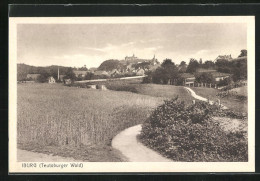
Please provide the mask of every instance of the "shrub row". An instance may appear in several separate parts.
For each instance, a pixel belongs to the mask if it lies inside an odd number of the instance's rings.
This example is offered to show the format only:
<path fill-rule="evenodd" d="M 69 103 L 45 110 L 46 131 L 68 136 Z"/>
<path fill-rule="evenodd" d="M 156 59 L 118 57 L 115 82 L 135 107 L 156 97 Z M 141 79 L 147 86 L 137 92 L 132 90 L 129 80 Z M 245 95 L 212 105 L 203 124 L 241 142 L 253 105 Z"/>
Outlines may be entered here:
<path fill-rule="evenodd" d="M 180 102 L 176 99 L 167 101 L 156 109 L 143 125 L 140 138 L 143 143 L 149 147 L 159 152 L 165 156 L 174 160 L 175 161 L 190 161 L 194 162 L 199 161 L 247 161 L 247 141 L 242 131 L 238 131 L 234 133 L 228 133 L 222 130 L 218 123 L 210 119 L 214 116 L 219 116 L 239 118 L 245 118 L 245 116 L 231 111 L 232 110 L 221 110 L 215 105 L 210 105 L 201 101 L 191 105 L 185 105 L 184 102 Z"/>

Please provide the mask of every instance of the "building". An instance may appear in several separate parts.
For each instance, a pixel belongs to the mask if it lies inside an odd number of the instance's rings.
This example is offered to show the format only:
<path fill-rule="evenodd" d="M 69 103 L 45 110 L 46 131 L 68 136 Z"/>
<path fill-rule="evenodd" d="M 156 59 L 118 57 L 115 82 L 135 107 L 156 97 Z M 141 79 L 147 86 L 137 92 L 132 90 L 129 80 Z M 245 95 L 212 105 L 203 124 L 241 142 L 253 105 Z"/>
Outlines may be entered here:
<path fill-rule="evenodd" d="M 74 73 L 76 77 L 85 77 L 88 71 L 77 70 L 73 70 Z"/>
<path fill-rule="evenodd" d="M 90 72 L 94 73 L 97 69 L 98 68 L 93 67 L 91 68 L 89 68 L 89 72 Z"/>
<path fill-rule="evenodd" d="M 155 58 L 155 54 L 154 57 L 151 59 L 143 59 L 136 57 L 133 53 L 133 56 L 126 56 L 124 60 L 121 62 L 128 65 L 129 64 L 135 64 L 144 62 L 148 62 L 152 64 L 153 65 L 159 64 L 159 61 Z"/>
<path fill-rule="evenodd" d="M 137 76 L 141 76 L 145 75 L 145 73 L 144 69 L 138 69 L 136 73 Z"/>
<path fill-rule="evenodd" d="M 231 54 L 229 55 L 219 55 L 214 61 L 216 62 L 218 60 L 228 60 L 228 61 L 232 60 Z"/>
<path fill-rule="evenodd" d="M 193 74 L 187 73 L 183 73 L 180 75 L 183 80 L 183 85 L 186 86 L 194 86 L 195 82 L 195 76 Z"/>
<path fill-rule="evenodd" d="M 94 75 L 99 76 L 109 76 L 108 72 L 104 71 L 96 71 L 95 70 Z"/>
<path fill-rule="evenodd" d="M 26 78 L 29 80 L 34 80 L 34 81 L 38 79 L 41 74 L 27 74 Z"/>
<path fill-rule="evenodd" d="M 211 72 L 211 73 L 213 76 L 216 82 L 218 82 L 227 78 L 230 77 L 230 74 L 226 73 L 218 72 Z"/>
<path fill-rule="evenodd" d="M 49 77 L 48 79 L 48 83 L 56 83 L 55 79 L 53 77 Z"/>
<path fill-rule="evenodd" d="M 242 56 L 244 57 L 240 57 L 232 59 L 232 61 L 247 61 L 247 56 Z"/>

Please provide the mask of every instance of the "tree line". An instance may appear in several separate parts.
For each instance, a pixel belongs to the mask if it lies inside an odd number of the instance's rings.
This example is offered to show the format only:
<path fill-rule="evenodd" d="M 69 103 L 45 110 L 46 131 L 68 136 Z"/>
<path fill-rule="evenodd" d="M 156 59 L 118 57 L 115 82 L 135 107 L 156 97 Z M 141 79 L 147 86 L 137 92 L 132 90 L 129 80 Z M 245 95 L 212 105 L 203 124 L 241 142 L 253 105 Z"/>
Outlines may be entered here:
<path fill-rule="evenodd" d="M 247 50 L 241 50 L 241 54 L 238 57 L 238 59 L 233 60 L 221 59 L 216 60 L 215 62 L 208 60 L 204 62 L 200 59 L 199 61 L 193 58 L 190 59 L 189 64 L 183 61 L 178 66 L 170 59 L 165 59 L 159 68 L 158 68 L 153 72 L 148 72 L 146 76 L 143 81 L 145 83 L 168 84 L 183 85 L 184 78 L 180 75 L 183 73 L 189 73 L 194 75 L 197 83 L 216 83 L 214 78 L 212 74 L 208 72 L 198 73 L 198 69 L 208 69 L 215 70 L 219 72 L 231 74 L 231 77 L 225 79 L 218 82 L 219 86 L 227 85 L 231 83 L 232 81 L 236 82 L 240 80 L 244 80 L 247 79 L 247 58 L 239 59 L 239 57 L 243 57 L 247 56 Z"/>

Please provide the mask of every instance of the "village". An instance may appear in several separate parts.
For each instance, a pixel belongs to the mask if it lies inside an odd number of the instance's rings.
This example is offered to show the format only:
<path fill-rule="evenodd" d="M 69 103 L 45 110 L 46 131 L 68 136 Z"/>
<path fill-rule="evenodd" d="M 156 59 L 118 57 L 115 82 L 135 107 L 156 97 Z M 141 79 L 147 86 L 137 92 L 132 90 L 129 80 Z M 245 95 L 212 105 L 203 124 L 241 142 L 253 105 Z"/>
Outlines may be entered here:
<path fill-rule="evenodd" d="M 170 77 L 166 82 L 162 79 L 158 82 L 151 80 L 164 75 L 155 74 L 153 78 L 150 76 L 161 68 L 161 63 L 154 57 L 151 59 L 140 59 L 133 54 L 133 56 L 126 56 L 125 59 L 120 61 L 116 60 L 109 60 L 105 61 L 97 68 L 91 68 L 87 69 L 85 64 L 82 68 L 70 68 L 66 71 L 60 72 L 59 66 L 55 67 L 57 72 L 53 71 L 54 76 L 44 76 L 42 81 L 42 74 L 38 73 L 29 73 L 23 78 L 18 77 L 18 82 L 40 82 L 57 83 L 61 82 L 65 84 L 78 83 L 83 83 L 110 80 L 115 80 L 126 77 L 133 78 L 137 78 L 138 76 L 145 77 L 146 83 L 154 83 L 178 85 L 193 87 L 203 87 L 216 88 L 220 89 L 226 86 L 232 82 L 231 77 L 233 76 L 228 67 L 224 67 L 226 62 L 247 62 L 247 51 L 242 49 L 241 54 L 238 58 L 232 58 L 231 55 L 220 55 L 213 61 L 206 61 L 202 64 L 202 59 L 199 60 L 191 59 L 188 65 L 183 60 L 179 65 L 172 62 L 176 68 L 177 74 L 171 75 L 171 73 L 166 76 Z M 247 84 L 246 77 L 235 78 L 237 83 L 239 82 L 242 86 Z"/>

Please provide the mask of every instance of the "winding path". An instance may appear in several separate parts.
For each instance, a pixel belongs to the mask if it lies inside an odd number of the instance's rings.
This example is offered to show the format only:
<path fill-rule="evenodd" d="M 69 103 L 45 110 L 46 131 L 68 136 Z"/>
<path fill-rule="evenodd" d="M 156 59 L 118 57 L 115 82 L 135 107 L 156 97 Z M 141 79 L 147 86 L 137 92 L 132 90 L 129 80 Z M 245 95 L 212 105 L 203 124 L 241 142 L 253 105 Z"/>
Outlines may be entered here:
<path fill-rule="evenodd" d="M 173 161 L 162 156 L 158 153 L 148 148 L 138 141 L 137 137 L 140 132 L 142 128 L 141 124 L 126 129 L 113 138 L 112 143 L 112 147 L 118 150 L 131 162 L 171 162 Z"/>
<path fill-rule="evenodd" d="M 114 137 L 112 141 L 112 147 L 118 150 L 126 157 L 128 161 L 133 162 L 171 162 L 173 161 L 169 159 L 164 157 L 158 153 L 145 146 L 141 143 L 139 142 L 137 137 L 140 133 L 142 128 L 141 124 L 126 129 Z M 196 99 L 207 102 L 209 100 L 205 98 L 198 95 L 191 89 L 187 87 L 184 87 L 191 95 L 193 97 Z M 227 109 L 227 107 L 222 105 L 221 105 L 223 109 Z M 215 103 L 213 101 L 209 101 L 210 105 L 211 104 Z"/>
<path fill-rule="evenodd" d="M 195 93 L 192 89 L 188 87 L 184 87 L 191 95 L 193 97 L 196 99 L 206 102 L 208 101 L 208 99 L 200 96 Z M 227 107 L 221 104 L 220 103 L 221 107 L 221 108 L 226 109 L 227 109 Z M 213 104 L 215 102 L 213 101 L 209 101 L 209 104 Z"/>

